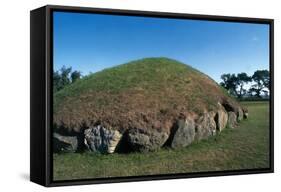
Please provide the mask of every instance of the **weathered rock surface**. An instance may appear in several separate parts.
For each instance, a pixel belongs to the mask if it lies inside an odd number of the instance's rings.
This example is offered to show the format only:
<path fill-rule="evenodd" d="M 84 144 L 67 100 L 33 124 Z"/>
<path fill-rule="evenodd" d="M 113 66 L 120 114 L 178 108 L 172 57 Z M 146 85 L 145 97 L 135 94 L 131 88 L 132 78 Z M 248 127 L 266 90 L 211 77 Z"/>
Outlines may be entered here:
<path fill-rule="evenodd" d="M 230 100 L 224 100 L 221 104 L 227 112 L 235 112 L 237 116 L 242 114 L 243 117 L 243 112 L 241 107 L 236 103 Z"/>
<path fill-rule="evenodd" d="M 244 119 L 248 119 L 248 109 L 246 108 L 242 108 L 243 113 L 243 117 Z"/>
<path fill-rule="evenodd" d="M 226 100 L 227 101 L 223 101 L 221 104 L 227 112 L 233 111 L 231 112 L 237 112 L 237 107 L 232 103 Z"/>
<path fill-rule="evenodd" d="M 84 142 L 88 149 L 94 152 L 108 153 L 112 153 L 115 151 L 116 147 L 122 136 L 122 135 L 119 131 L 115 130 L 108 129 L 99 125 L 96 126 L 91 128 L 86 129 L 84 132 L 85 137 Z"/>
<path fill-rule="evenodd" d="M 117 130 L 109 129 L 103 126 L 99 125 L 88 128 L 82 132 L 69 136 L 70 134 L 62 135 L 57 132 L 53 134 L 54 148 L 53 147 L 54 152 L 75 152 L 86 147 L 91 151 L 103 153 L 126 152 L 144 152 L 157 150 L 163 146 L 163 145 L 175 148 L 185 147 L 191 144 L 194 140 L 198 141 L 209 137 L 216 134 L 217 131 L 222 131 L 227 125 L 231 128 L 235 128 L 243 118 L 248 118 L 248 110 L 239 106 L 234 106 L 229 104 L 225 105 L 219 103 L 219 107 L 216 112 L 213 111 L 204 113 L 200 116 L 190 116 L 180 117 L 171 129 L 169 134 L 167 130 L 162 132 L 161 129 L 147 129 L 131 128 L 122 134 Z"/>
<path fill-rule="evenodd" d="M 138 128 L 131 128 L 127 130 L 122 134 L 117 130 L 110 129 L 100 125 L 94 126 L 83 130 L 83 131 L 70 136 L 69 134 L 63 135 L 56 133 L 53 134 L 54 148 L 54 152 L 59 152 L 63 151 L 68 152 L 75 152 L 86 148 L 93 152 L 108 153 L 121 152 L 119 153 L 136 152 L 144 152 L 157 150 L 164 145 L 173 148 L 185 147 L 191 144 L 194 140 L 198 141 L 209 137 L 215 135 L 217 131 L 221 131 L 226 128 L 227 124 L 231 128 L 235 128 L 242 119 L 248 118 L 248 110 L 239 106 L 234 105 L 231 103 L 226 103 L 222 104 L 219 102 L 216 112 L 212 111 L 204 113 L 200 116 L 195 115 L 179 117 L 179 118 L 170 131 L 162 131 L 160 127 L 156 129 L 146 128 L 142 129 Z"/>
<path fill-rule="evenodd" d="M 195 124 L 193 120 L 191 119 L 181 119 L 177 121 L 177 126 L 176 124 L 175 130 L 172 137 L 171 146 L 173 148 L 185 147 L 192 143 L 194 139 L 195 135 Z"/>
<path fill-rule="evenodd" d="M 228 115 L 224 108 L 222 107 L 220 107 L 220 108 L 217 112 L 215 117 L 216 125 L 217 130 L 221 131 L 226 127 L 228 119 Z"/>
<path fill-rule="evenodd" d="M 233 112 L 228 112 L 228 124 L 230 128 L 235 128 L 237 125 L 237 117 L 235 113 Z"/>
<path fill-rule="evenodd" d="M 219 101 L 217 110 L 203 113 L 201 116 L 193 115 L 185 115 L 181 116 L 170 130 L 170 132 L 166 129 L 161 130 L 161 127 L 154 129 L 146 127 L 142 129 L 138 128 L 129 128 L 121 134 L 118 130 L 111 129 L 101 125 L 94 126 L 84 129 L 78 129 L 83 131 L 73 132 L 71 136 L 68 135 L 71 133 L 54 133 L 53 137 L 54 145 L 54 152 L 75 152 L 86 148 L 90 151 L 104 153 L 111 153 L 118 152 L 118 153 L 155 151 L 165 145 L 174 148 L 186 147 L 194 141 L 198 141 L 209 137 L 215 135 L 217 131 L 222 131 L 227 125 L 231 128 L 235 128 L 243 118 L 248 118 L 248 110 L 232 103 L 228 102 L 221 104 Z"/>
<path fill-rule="evenodd" d="M 215 113 L 213 112 L 206 113 L 208 112 L 206 112 L 200 117 L 199 118 L 196 122 L 196 133 L 195 138 L 198 142 L 198 140 L 209 138 L 208 137 L 216 134 L 216 123 L 214 119 L 215 115 Z"/>
<path fill-rule="evenodd" d="M 237 119 L 238 121 L 242 121 L 244 115 L 242 110 L 239 106 L 238 108 L 237 113 Z"/>
<path fill-rule="evenodd" d="M 77 150 L 78 146 L 78 140 L 76 136 L 63 136 L 57 133 L 53 133 L 53 151 L 56 152 L 75 152 Z"/>
<path fill-rule="evenodd" d="M 166 141 L 168 138 L 168 134 L 164 132 L 160 132 L 156 130 L 150 130 L 134 129 L 130 129 L 128 132 L 127 137 L 127 141 L 129 146 L 132 151 L 138 151 L 142 152 L 153 151 L 158 149 L 163 146 Z"/>

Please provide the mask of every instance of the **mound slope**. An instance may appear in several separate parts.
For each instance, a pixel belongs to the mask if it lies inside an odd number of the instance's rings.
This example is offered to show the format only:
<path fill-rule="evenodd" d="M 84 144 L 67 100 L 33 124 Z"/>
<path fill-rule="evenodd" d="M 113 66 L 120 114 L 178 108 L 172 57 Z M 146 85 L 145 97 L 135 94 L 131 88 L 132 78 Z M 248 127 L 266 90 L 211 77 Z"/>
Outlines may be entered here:
<path fill-rule="evenodd" d="M 161 145 L 167 140 L 177 120 L 182 119 L 184 120 L 189 119 L 201 121 L 200 125 L 205 124 L 210 127 L 213 122 L 206 122 L 206 118 L 216 119 L 216 112 L 222 108 L 227 111 L 231 111 L 238 116 L 241 109 L 238 103 L 227 95 L 227 93 L 214 81 L 210 77 L 187 65 L 172 59 L 164 58 L 147 58 L 127 63 L 92 74 L 80 80 L 58 92 L 54 95 L 53 114 L 54 127 L 58 130 L 64 130 L 79 133 L 90 127 L 100 126 L 98 130 L 100 135 L 103 127 L 112 130 L 117 130 L 122 134 L 129 130 L 134 133 L 140 134 L 139 130 L 147 135 L 150 142 L 152 137 L 163 138 Z M 156 130 L 167 135 L 158 135 L 152 132 Z M 188 133 L 194 139 L 194 133 L 196 130 Z M 214 113 L 206 115 L 209 111 Z M 219 122 L 217 122 L 217 127 L 219 126 Z"/>

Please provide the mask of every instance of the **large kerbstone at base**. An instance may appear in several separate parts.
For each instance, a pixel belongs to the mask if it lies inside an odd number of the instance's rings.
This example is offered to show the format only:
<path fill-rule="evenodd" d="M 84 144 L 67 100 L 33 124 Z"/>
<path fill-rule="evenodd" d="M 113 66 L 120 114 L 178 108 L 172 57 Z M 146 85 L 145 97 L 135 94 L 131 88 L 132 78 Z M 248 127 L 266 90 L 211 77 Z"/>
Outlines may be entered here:
<path fill-rule="evenodd" d="M 216 125 L 217 130 L 221 131 L 226 127 L 228 119 L 228 115 L 226 111 L 221 107 L 217 112 L 215 117 Z"/>
<path fill-rule="evenodd" d="M 113 153 L 115 150 L 122 136 L 120 132 L 116 130 L 107 129 L 107 128 L 100 126 L 102 125 L 97 125 L 97 126 L 87 129 L 84 132 L 85 138 L 84 142 L 87 147 L 90 151 L 96 152 L 107 153 Z"/>
<path fill-rule="evenodd" d="M 168 138 L 168 134 L 164 132 L 161 132 L 157 130 L 146 130 L 138 129 L 134 128 L 129 130 L 127 136 L 127 140 L 129 147 L 131 150 L 132 151 L 137 151 L 142 152 L 153 151 L 158 149 L 162 147 Z"/>
<path fill-rule="evenodd" d="M 244 107 L 245 108 L 242 108 L 243 113 L 243 117 L 244 119 L 248 119 L 248 109 Z"/>
<path fill-rule="evenodd" d="M 73 152 L 77 151 L 78 147 L 78 140 L 76 136 L 63 136 L 57 133 L 53 133 L 53 151 L 56 152 Z"/>
<path fill-rule="evenodd" d="M 196 124 L 195 131 L 196 129 L 195 140 L 198 141 L 203 139 L 207 139 L 208 137 L 216 134 L 216 123 L 214 119 L 215 119 L 215 113 L 213 112 L 208 112 L 210 113 L 205 112 L 196 122 Z"/>
<path fill-rule="evenodd" d="M 237 115 L 237 120 L 238 122 L 243 120 L 243 115 L 244 117 L 243 110 L 239 107 L 238 106 Z"/>
<path fill-rule="evenodd" d="M 235 128 L 237 125 L 237 117 L 235 113 L 233 112 L 228 112 L 228 126 L 231 128 Z"/>
<path fill-rule="evenodd" d="M 177 121 L 176 129 L 173 134 L 173 137 L 171 141 L 171 147 L 174 148 L 185 147 L 192 143 L 194 139 L 195 135 L 195 124 L 193 120 L 192 119 L 188 119 L 184 120 L 185 119 L 181 119 Z"/>

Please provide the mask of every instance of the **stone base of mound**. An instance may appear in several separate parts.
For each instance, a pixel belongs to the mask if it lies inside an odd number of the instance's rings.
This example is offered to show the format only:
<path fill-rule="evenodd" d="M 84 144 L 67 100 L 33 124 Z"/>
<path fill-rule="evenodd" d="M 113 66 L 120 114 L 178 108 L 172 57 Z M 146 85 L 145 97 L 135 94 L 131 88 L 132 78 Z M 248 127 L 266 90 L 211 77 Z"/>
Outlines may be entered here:
<path fill-rule="evenodd" d="M 217 111 L 206 112 L 195 118 L 189 117 L 181 117 L 175 121 L 173 125 L 169 131 L 165 131 L 149 129 L 132 128 L 127 130 L 122 133 L 110 127 L 105 127 L 101 125 L 97 125 L 84 128 L 80 133 L 70 135 L 55 133 L 53 135 L 53 152 L 76 152 L 80 149 L 86 150 L 92 152 L 97 152 L 107 154 L 113 153 L 143 152 L 155 151 L 163 147 L 179 148 L 188 146 L 195 141 L 206 139 L 221 132 L 227 127 L 232 128 L 236 128 L 239 122 L 243 119 L 249 118 L 247 109 L 242 108 L 239 106 L 234 106 L 227 102 L 219 102 Z"/>

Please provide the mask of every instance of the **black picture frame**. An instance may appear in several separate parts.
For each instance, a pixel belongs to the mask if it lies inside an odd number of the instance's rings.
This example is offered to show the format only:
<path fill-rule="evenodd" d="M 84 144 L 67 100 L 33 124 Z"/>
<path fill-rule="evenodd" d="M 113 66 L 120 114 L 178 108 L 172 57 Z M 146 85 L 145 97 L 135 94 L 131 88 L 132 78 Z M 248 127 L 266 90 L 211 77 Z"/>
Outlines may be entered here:
<path fill-rule="evenodd" d="M 82 7 L 59 6 L 53 5 L 48 5 L 34 10 L 30 12 L 30 77 L 30 169 L 30 179 L 31 181 L 44 186 L 52 186 L 75 185 L 88 184 L 109 183 L 154 180 L 203 177 L 264 173 L 274 173 L 274 81 L 274 20 L 272 19 L 220 16 L 161 12 L 140 11 L 132 10 L 106 9 Z M 270 167 L 263 169 L 253 169 L 230 171 L 200 172 L 196 173 L 176 174 L 145 176 L 117 177 L 115 178 L 90 179 L 59 181 L 53 181 L 52 174 L 52 141 L 51 143 L 52 128 L 51 124 L 52 120 L 52 80 L 53 60 L 53 19 L 52 15 L 53 11 L 76 12 L 135 16 L 165 18 L 174 18 L 200 20 L 235 22 L 250 23 L 269 24 L 270 28 L 270 81 L 270 149 L 269 153 L 270 157 Z"/>

